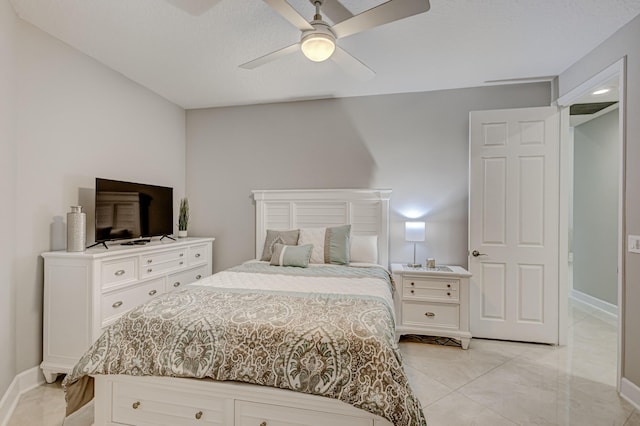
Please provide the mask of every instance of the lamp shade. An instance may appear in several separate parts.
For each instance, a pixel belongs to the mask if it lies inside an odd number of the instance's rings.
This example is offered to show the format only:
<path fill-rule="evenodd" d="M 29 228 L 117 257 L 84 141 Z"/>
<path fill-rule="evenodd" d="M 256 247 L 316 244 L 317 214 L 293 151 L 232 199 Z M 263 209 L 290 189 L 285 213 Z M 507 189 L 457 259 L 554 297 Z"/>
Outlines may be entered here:
<path fill-rule="evenodd" d="M 312 61 L 317 62 L 321 62 L 331 57 L 335 50 L 335 42 L 333 37 L 329 34 L 314 32 L 302 38 L 301 45 L 301 50 L 306 57 Z"/>
<path fill-rule="evenodd" d="M 405 241 L 418 242 L 425 241 L 425 222 L 419 222 L 412 221 L 408 222 L 405 222 Z"/>

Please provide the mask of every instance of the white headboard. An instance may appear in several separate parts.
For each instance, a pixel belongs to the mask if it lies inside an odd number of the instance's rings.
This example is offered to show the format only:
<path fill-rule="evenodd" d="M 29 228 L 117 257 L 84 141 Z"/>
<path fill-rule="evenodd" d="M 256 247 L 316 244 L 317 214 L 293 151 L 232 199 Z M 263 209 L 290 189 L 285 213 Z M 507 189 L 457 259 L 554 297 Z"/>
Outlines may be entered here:
<path fill-rule="evenodd" d="M 389 268 L 389 201 L 392 190 L 384 189 L 318 189 L 316 190 L 252 190 L 256 206 L 256 258 L 261 256 L 267 229 L 276 229 L 280 230 L 291 229 L 334 226 L 346 224 L 352 224 L 351 235 L 378 235 L 378 263 Z"/>

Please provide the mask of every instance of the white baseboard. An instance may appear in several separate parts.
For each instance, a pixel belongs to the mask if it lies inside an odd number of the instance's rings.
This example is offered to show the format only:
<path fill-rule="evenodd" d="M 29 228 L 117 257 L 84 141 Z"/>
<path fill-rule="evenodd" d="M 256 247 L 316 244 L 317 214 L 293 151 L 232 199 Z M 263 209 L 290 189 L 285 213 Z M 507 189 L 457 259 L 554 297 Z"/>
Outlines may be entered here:
<path fill-rule="evenodd" d="M 618 318 L 618 310 L 617 306 L 605 301 L 599 299 L 574 289 L 571 289 L 569 296 L 570 297 L 610 315 L 614 318 Z"/>
<path fill-rule="evenodd" d="M 620 384 L 620 395 L 626 400 L 634 406 L 636 410 L 640 410 L 640 387 L 631 382 L 627 378 L 622 378 Z"/>
<path fill-rule="evenodd" d="M 0 426 L 6 426 L 18 402 L 21 395 L 38 386 L 46 382 L 40 368 L 36 366 L 17 375 L 12 382 L 0 401 Z"/>

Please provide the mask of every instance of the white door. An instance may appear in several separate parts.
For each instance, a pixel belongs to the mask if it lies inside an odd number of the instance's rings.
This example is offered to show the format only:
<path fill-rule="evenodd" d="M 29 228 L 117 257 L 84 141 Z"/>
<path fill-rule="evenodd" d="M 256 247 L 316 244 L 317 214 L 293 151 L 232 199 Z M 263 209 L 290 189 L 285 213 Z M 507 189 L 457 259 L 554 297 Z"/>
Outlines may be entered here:
<path fill-rule="evenodd" d="M 470 282 L 470 328 L 474 337 L 558 344 L 558 257 L 559 189 L 559 115 L 556 107 L 535 108 L 470 112 L 469 270 L 472 274 Z"/>

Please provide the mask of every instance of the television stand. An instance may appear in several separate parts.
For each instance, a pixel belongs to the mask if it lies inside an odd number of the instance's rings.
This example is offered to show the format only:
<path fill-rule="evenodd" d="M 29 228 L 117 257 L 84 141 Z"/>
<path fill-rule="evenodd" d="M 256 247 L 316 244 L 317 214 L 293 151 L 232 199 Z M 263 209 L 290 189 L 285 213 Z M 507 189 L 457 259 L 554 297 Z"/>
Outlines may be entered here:
<path fill-rule="evenodd" d="M 172 237 L 172 236 L 165 234 L 160 238 L 160 241 L 163 241 L 161 240 L 165 238 L 165 237 L 170 239 L 174 241 L 176 241 L 175 238 Z"/>

